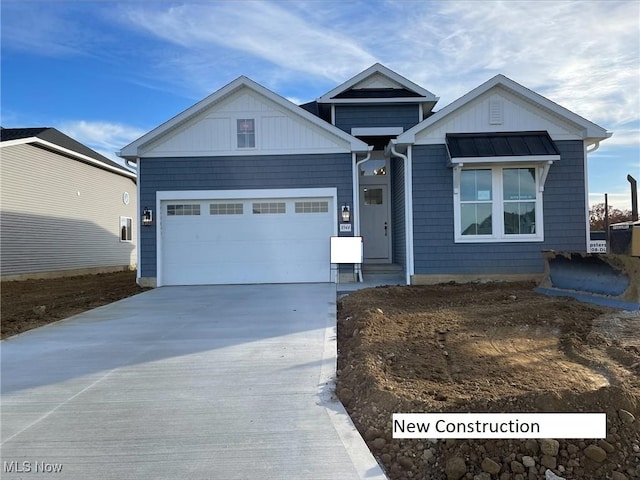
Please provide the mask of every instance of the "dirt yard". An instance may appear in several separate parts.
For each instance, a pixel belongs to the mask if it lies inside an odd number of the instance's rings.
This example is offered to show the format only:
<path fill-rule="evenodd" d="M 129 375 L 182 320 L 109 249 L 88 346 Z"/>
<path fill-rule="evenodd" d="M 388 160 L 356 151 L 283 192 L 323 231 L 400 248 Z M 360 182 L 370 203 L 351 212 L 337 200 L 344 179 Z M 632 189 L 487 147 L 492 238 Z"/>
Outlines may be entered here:
<path fill-rule="evenodd" d="M 559 478 L 582 480 L 640 480 L 640 312 L 620 312 L 583 304 L 569 299 L 544 297 L 533 292 L 533 283 L 492 283 L 422 287 L 389 287 L 361 290 L 339 301 L 338 340 L 338 394 L 370 448 L 392 480 L 413 479 L 525 480 Z M 607 440 L 408 440 L 392 439 L 391 419 L 394 412 L 413 413 L 457 412 L 607 412 Z"/>
<path fill-rule="evenodd" d="M 449 480 L 544 480 L 546 471 L 568 480 L 640 480 L 640 313 L 620 312 L 586 305 L 567 299 L 545 297 L 532 292 L 533 284 L 489 284 L 443 285 L 428 287 L 390 287 L 361 290 L 339 301 L 338 336 L 338 394 L 373 452 L 392 479 Z M 607 412 L 608 433 L 607 440 L 449 441 L 395 440 L 391 439 L 391 414 L 396 412 L 415 413 L 454 412 Z M 144 291 L 136 285 L 134 271 L 59 279 L 1 283 L 1 328 L 2 338 Z"/>
<path fill-rule="evenodd" d="M 132 271 L 49 279 L 2 282 L 0 286 L 0 316 L 1 338 L 5 338 L 82 312 L 145 291 L 135 283 L 136 273 Z"/>

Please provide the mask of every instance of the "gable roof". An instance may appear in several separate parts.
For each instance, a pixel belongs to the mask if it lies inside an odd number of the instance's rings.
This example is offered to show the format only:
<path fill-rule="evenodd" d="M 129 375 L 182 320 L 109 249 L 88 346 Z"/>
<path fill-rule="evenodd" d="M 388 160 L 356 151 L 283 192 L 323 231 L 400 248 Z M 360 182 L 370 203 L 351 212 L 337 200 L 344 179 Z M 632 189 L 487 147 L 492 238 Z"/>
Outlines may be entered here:
<path fill-rule="evenodd" d="M 486 92 L 496 87 L 500 87 L 546 111 L 576 126 L 576 128 L 582 130 L 583 139 L 590 144 L 609 138 L 612 134 L 605 129 L 546 98 L 501 74 L 499 74 L 477 87 L 400 135 L 394 142 L 399 145 L 406 145 L 414 143 L 416 134 L 429 128 L 457 110 L 468 104 Z"/>
<path fill-rule="evenodd" d="M 121 157 L 134 161 L 141 156 L 141 150 L 146 146 L 196 117 L 197 115 L 241 89 L 246 88 L 265 97 L 291 113 L 306 120 L 348 143 L 352 152 L 368 152 L 369 146 L 364 142 L 350 135 L 284 98 L 245 76 L 241 76 L 230 83 L 185 110 L 121 149 L 117 154 Z"/>
<path fill-rule="evenodd" d="M 406 102 L 411 101 L 430 104 L 431 109 L 439 99 L 432 93 L 379 63 L 377 63 L 353 77 L 319 98 L 317 103 L 352 103 L 360 101 L 369 103 L 376 100 L 380 102 Z M 375 84 L 371 86 L 358 88 L 358 85 L 376 77 L 380 77 L 386 80 L 388 84 L 384 85 Z"/>
<path fill-rule="evenodd" d="M 23 144 L 31 144 L 38 147 L 54 151 L 60 154 L 127 177 L 136 179 L 136 174 L 56 129 L 51 127 L 35 127 L 31 128 L 0 128 L 0 146 L 7 146 Z"/>

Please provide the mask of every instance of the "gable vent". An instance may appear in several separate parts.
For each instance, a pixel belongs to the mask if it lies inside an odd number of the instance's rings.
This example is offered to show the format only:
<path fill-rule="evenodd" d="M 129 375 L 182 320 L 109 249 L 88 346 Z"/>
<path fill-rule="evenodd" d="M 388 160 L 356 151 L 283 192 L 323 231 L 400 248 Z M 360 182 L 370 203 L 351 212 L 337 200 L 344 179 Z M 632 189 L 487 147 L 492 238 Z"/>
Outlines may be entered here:
<path fill-rule="evenodd" d="M 503 108 L 502 101 L 498 99 L 493 99 L 489 101 L 489 123 L 492 125 L 501 125 L 503 122 Z"/>

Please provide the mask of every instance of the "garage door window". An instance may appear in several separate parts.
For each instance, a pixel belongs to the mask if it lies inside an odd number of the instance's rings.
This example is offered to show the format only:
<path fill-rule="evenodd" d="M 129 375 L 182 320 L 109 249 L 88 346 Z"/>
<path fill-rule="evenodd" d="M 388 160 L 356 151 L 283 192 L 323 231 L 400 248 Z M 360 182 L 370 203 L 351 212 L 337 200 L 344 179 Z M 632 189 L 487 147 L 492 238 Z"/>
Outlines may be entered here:
<path fill-rule="evenodd" d="M 189 216 L 200 215 L 200 204 L 171 204 L 167 206 L 167 216 Z"/>
<path fill-rule="evenodd" d="M 286 213 L 286 207 L 284 202 L 264 202 L 260 203 L 253 203 L 252 208 L 254 214 L 282 214 Z"/>
<path fill-rule="evenodd" d="M 295 213 L 328 213 L 328 202 L 324 201 L 307 201 L 305 202 L 295 202 Z"/>
<path fill-rule="evenodd" d="M 217 203 L 215 204 L 210 204 L 210 215 L 243 215 L 243 203 Z"/>

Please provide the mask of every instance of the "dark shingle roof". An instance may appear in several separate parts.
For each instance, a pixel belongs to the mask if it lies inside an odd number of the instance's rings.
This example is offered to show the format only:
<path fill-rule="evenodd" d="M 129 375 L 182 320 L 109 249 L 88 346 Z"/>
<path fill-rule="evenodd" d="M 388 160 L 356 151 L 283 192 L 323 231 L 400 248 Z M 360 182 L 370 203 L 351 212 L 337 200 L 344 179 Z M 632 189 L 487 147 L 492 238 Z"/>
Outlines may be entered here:
<path fill-rule="evenodd" d="M 23 139 L 35 137 L 48 142 L 83 155 L 111 167 L 127 173 L 134 173 L 115 162 L 100 154 L 83 144 L 66 135 L 54 128 L 50 127 L 38 127 L 34 128 L 0 128 L 0 141 L 5 141 Z"/>
<path fill-rule="evenodd" d="M 41 133 L 50 127 L 40 127 L 36 128 L 0 128 L 0 141 L 6 141 L 27 138 L 34 137 Z"/>
<path fill-rule="evenodd" d="M 554 143 L 546 131 L 536 132 L 479 133 L 459 134 L 447 134 L 446 139 L 449 149 L 452 158 L 493 157 L 508 156 L 557 155 L 560 154 Z"/>
<path fill-rule="evenodd" d="M 367 88 L 365 89 L 351 89 L 337 94 L 334 98 L 346 99 L 351 98 L 355 99 L 358 98 L 406 98 L 425 97 L 413 91 L 403 88 Z"/>

